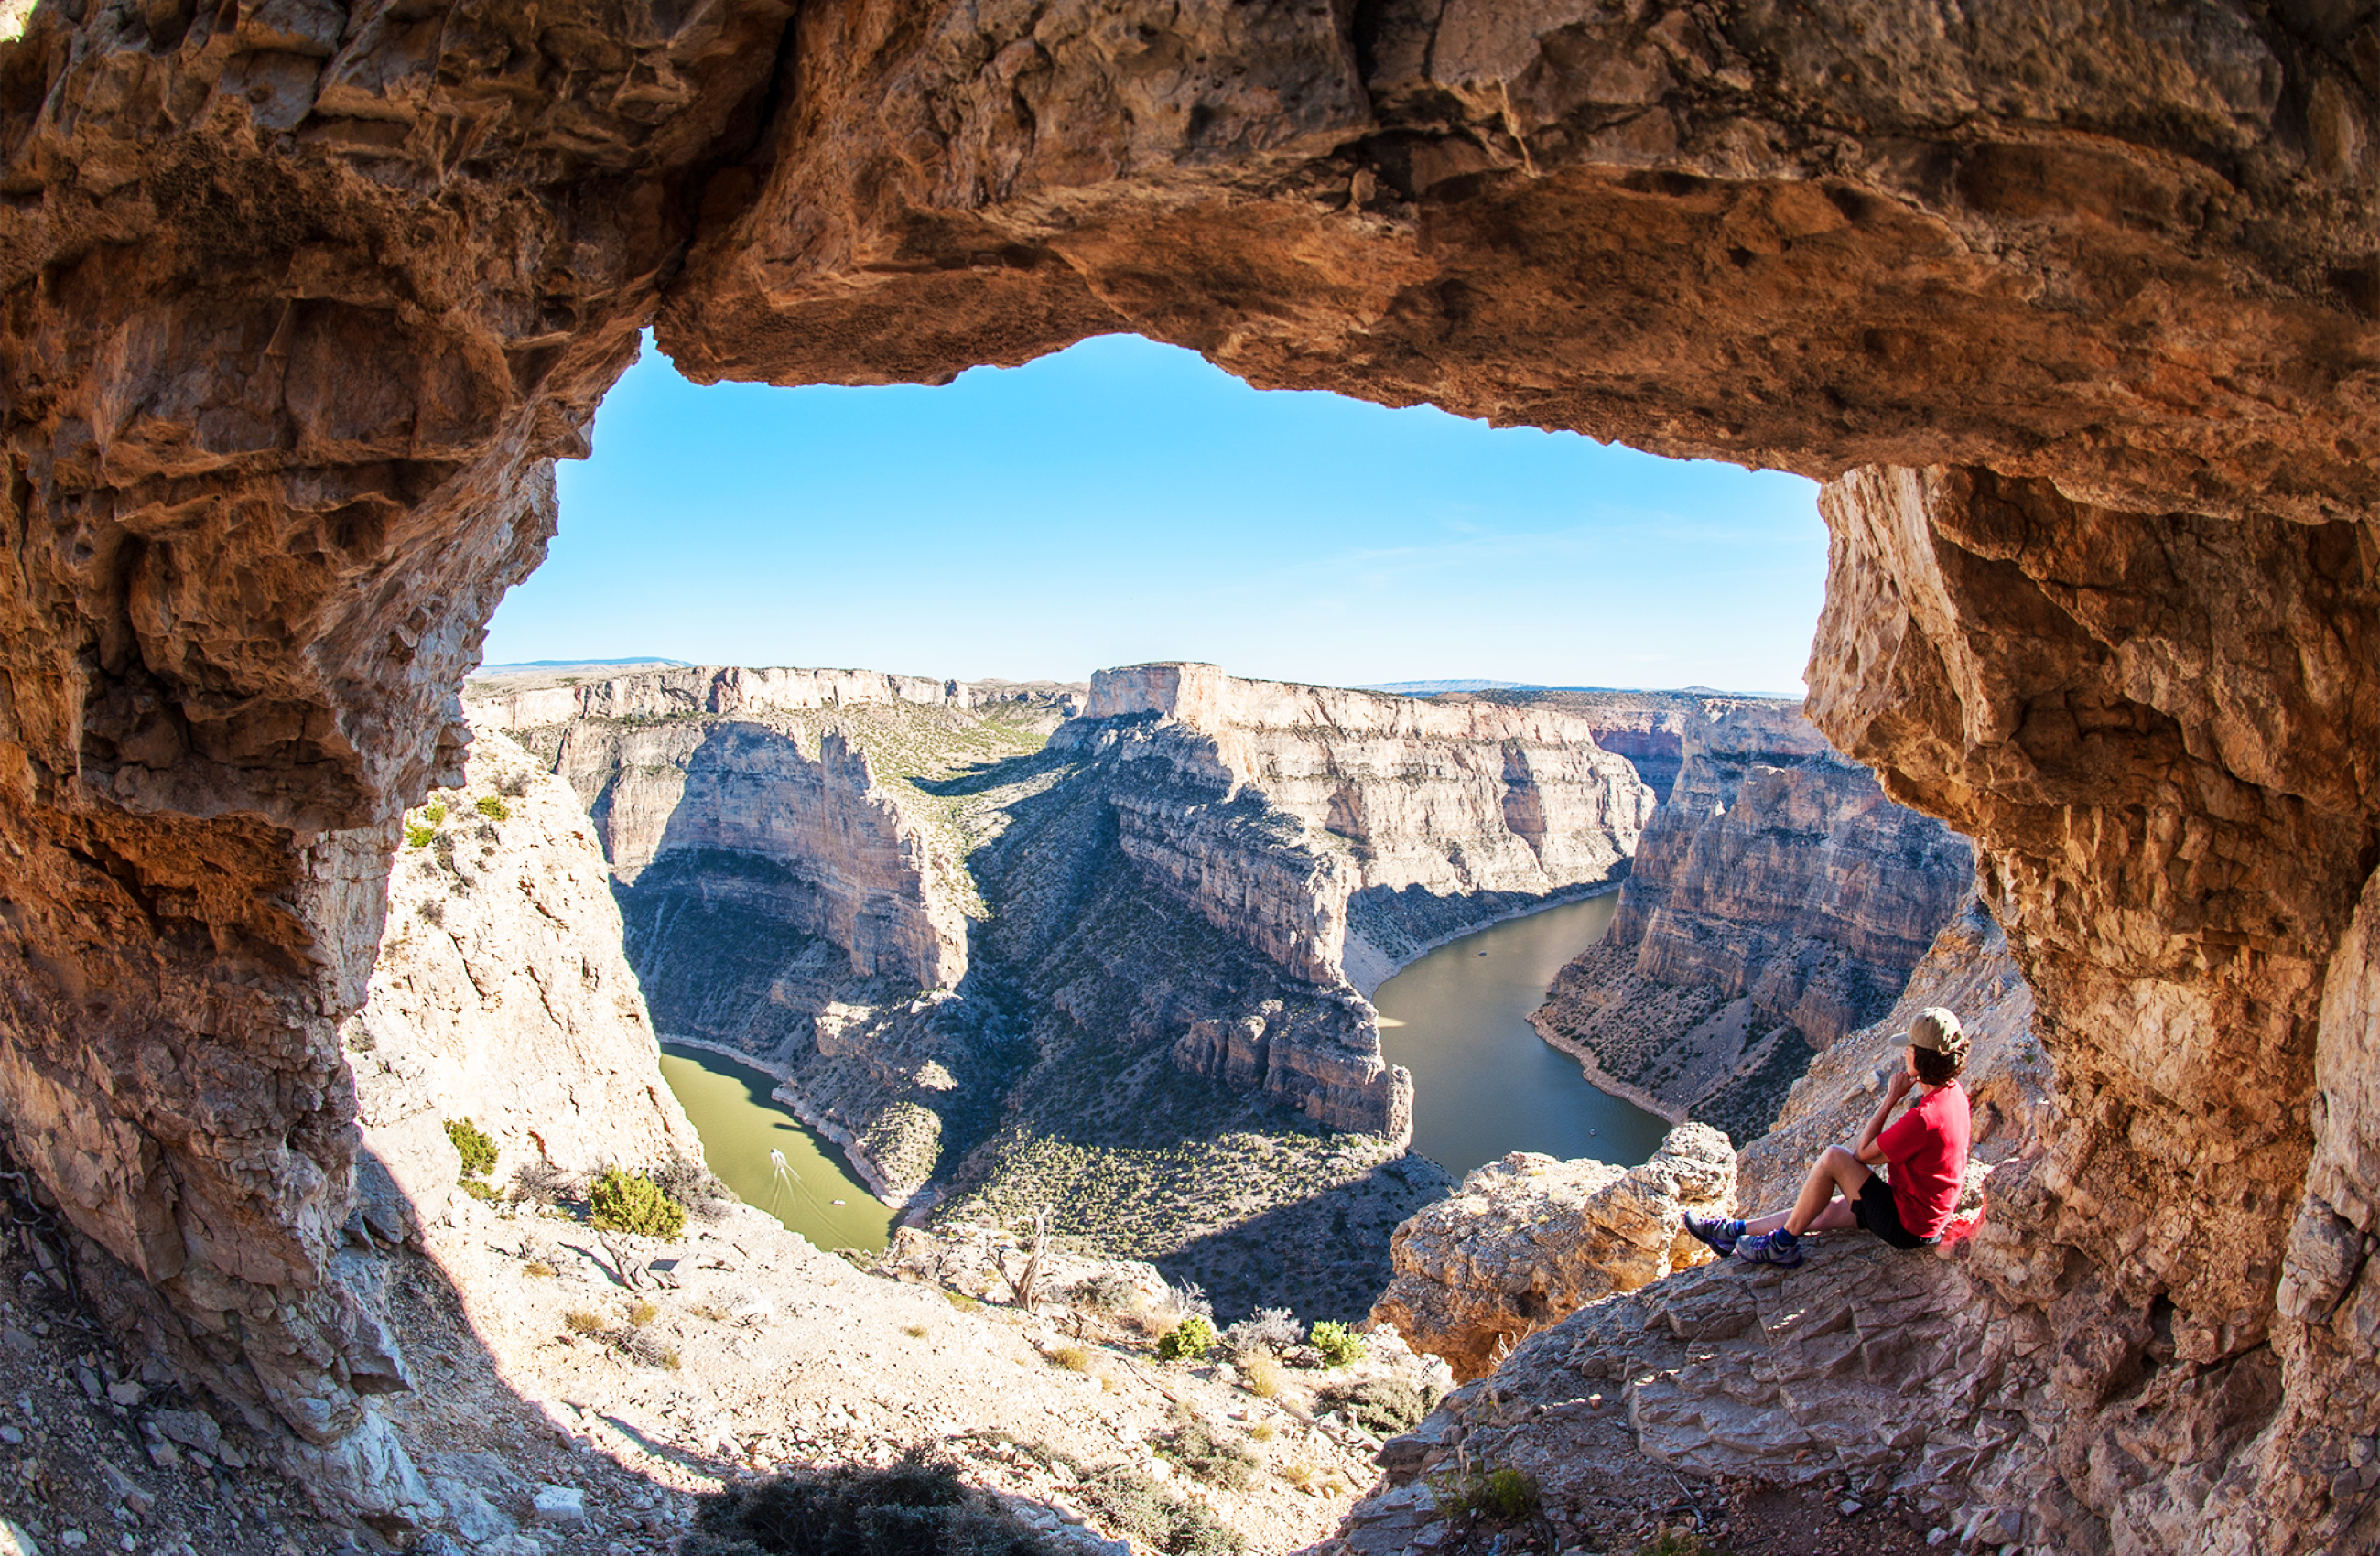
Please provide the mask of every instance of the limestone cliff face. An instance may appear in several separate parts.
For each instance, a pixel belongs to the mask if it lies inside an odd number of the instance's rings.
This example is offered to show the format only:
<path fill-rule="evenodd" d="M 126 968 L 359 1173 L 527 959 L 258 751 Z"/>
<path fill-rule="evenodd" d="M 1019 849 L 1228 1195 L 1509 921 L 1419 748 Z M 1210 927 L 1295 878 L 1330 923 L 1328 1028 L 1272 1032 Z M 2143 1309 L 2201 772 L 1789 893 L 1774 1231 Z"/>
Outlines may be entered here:
<path fill-rule="evenodd" d="M 443 816 L 415 815 L 426 840 L 401 847 L 391 874 L 389 917 L 365 1004 L 343 1027 L 366 1139 L 360 1210 L 382 1235 L 400 1234 L 408 1208 L 436 1207 L 455 1187 L 458 1163 L 443 1124 L 466 1117 L 495 1139 L 502 1154 L 492 1181 L 501 1186 L 517 1165 L 540 1162 L 577 1173 L 613 1163 L 647 1168 L 680 1156 L 699 1161 L 700 1143 L 657 1070 L 658 1046 L 637 978 L 623 956 L 619 916 L 601 854 L 573 793 L 505 736 L 484 730 L 475 739 L 462 786 L 433 798 Z"/>
<path fill-rule="evenodd" d="M 1689 723 L 1678 782 L 1646 832 L 1607 939 L 1562 969 L 1535 1021 L 1549 1039 L 1585 1059 L 1607 1080 L 1670 1116 L 1708 1118 L 1747 1142 L 1763 1132 L 1808 1057 L 1887 1010 L 1972 881 L 1970 845 L 1938 822 L 1886 800 L 1870 772 L 1836 756 L 1796 708 L 1781 703 L 1710 702 Z"/>
<path fill-rule="evenodd" d="M 474 714 L 501 722 L 562 714 L 560 723 L 513 725 L 576 791 L 610 862 L 629 956 L 664 1039 L 720 1049 L 778 1075 L 780 1099 L 847 1149 L 858 1172 L 891 1203 L 905 1202 L 998 1112 L 1006 1068 L 974 1039 L 966 1009 L 946 999 L 968 974 L 970 917 L 985 910 L 963 856 L 998 817 L 928 791 L 970 763 L 1026 756 L 1062 715 L 1059 696 L 851 671 L 705 669 L 634 672 L 563 687 L 509 675 L 471 683 Z"/>
<path fill-rule="evenodd" d="M 1348 984 L 1340 966 L 1354 868 L 1325 838 L 1227 765 L 1213 736 L 1177 721 L 1148 719 L 1145 709 L 1119 714 L 1096 678 L 1084 718 L 1052 736 L 1050 753 L 1075 763 L 1062 787 L 1068 808 L 1087 807 L 1079 885 L 1053 895 L 1038 878 L 1055 859 L 1022 854 L 1022 833 L 993 863 L 1002 898 L 1035 901 L 1032 939 L 1006 941 L 1013 965 L 1025 966 L 1062 1007 L 1097 1024 L 1122 1021 L 1166 1040 L 1181 1067 L 1268 1096 L 1324 1124 L 1404 1140 L 1411 1133 L 1411 1076 L 1382 1059 L 1374 1012 Z M 1218 965 L 1175 935 L 1152 958 L 1139 930 L 1111 950 L 1082 938 L 1085 926 L 1122 907 L 1109 893 L 1155 893 L 1172 915 L 1196 917 L 1241 952 Z M 1052 976 L 1086 953 L 1103 969 L 1094 981 Z M 1126 873 L 1098 865 L 1092 848 L 1112 847 Z"/>
<path fill-rule="evenodd" d="M 1660 801 L 1668 799 L 1684 758 L 1684 732 L 1703 711 L 1706 695 L 1692 692 L 1528 687 L 1440 694 L 1434 700 L 1449 703 L 1481 702 L 1569 714 L 1584 722 L 1603 749 L 1626 758 Z"/>
<path fill-rule="evenodd" d="M 879 671 L 784 667 L 672 667 L 603 675 L 512 674 L 474 678 L 469 689 L 478 718 L 509 730 L 557 724 L 579 718 L 657 720 L 695 713 L 735 714 L 899 701 L 931 706 L 974 707 L 978 695 L 964 683 L 887 674 Z"/>
<path fill-rule="evenodd" d="M 1375 1320 L 1391 1322 L 1415 1348 L 1442 1356 L 1463 1380 L 1491 1372 L 1512 1345 L 1592 1302 L 1635 1289 L 1711 1258 L 1706 1246 L 1683 1234 L 1682 1214 L 1727 1215 L 1734 1209 L 1735 1154 L 1722 1135 L 1704 1124 L 1687 1124 L 1672 1131 L 1650 1161 L 1627 1170 L 1592 1160 L 1563 1161 L 1537 1153 L 1516 1152 L 1469 1173 L 1455 1193 L 1399 1226 L 1390 1249 L 1396 1275 L 1371 1312 Z"/>
<path fill-rule="evenodd" d="M 754 914 L 839 946 L 856 972 L 927 988 L 953 987 L 966 971 L 966 888 L 956 839 L 879 784 L 868 757 L 844 727 L 780 715 L 773 720 L 736 716 L 646 724 L 635 718 L 580 718 L 544 734 L 557 748 L 553 765 L 579 795 L 620 883 L 632 895 L 650 872 L 656 885 L 698 870 L 710 882 L 714 900 L 740 896 Z"/>
<path fill-rule="evenodd" d="M 1327 877 L 1292 886 L 1293 895 L 1315 902 L 1314 914 L 1277 906 L 1259 911 L 1258 919 L 1313 918 L 1273 931 L 1284 958 L 1318 982 L 1346 973 L 1366 990 L 1421 946 L 1536 899 L 1611 881 L 1621 874 L 1658 802 L 1627 762 L 1597 747 L 1591 724 L 1558 711 L 1472 699 L 1433 700 L 1230 677 L 1211 664 L 1159 663 L 1099 672 L 1085 710 L 1087 721 L 1150 715 L 1210 740 L 1216 762 L 1233 784 L 1251 786 L 1301 824 L 1340 866 Z"/>

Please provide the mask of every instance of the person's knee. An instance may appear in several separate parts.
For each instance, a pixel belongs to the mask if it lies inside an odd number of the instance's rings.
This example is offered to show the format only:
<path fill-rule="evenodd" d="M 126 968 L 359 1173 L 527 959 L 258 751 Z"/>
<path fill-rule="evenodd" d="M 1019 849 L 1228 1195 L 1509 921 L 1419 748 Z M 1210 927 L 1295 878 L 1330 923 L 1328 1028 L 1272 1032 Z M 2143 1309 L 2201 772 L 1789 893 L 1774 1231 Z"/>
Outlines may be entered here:
<path fill-rule="evenodd" d="M 1848 1168 L 1860 1165 L 1858 1156 L 1849 1149 L 1839 1144 L 1828 1146 L 1821 1154 L 1818 1164 L 1832 1175 L 1839 1175 Z"/>

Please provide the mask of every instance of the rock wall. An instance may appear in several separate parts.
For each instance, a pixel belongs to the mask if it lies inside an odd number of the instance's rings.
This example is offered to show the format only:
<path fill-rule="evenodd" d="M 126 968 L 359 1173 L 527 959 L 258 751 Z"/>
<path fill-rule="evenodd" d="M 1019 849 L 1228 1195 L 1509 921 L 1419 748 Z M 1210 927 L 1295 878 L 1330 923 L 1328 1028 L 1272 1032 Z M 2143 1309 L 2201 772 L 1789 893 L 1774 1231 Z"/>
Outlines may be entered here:
<path fill-rule="evenodd" d="M 1668 799 L 1683 760 L 1685 731 L 1702 711 L 1706 693 L 1529 687 L 1441 694 L 1435 699 L 1445 702 L 1480 701 L 1570 714 L 1585 722 L 1599 747 L 1627 759 L 1660 801 Z"/>
<path fill-rule="evenodd" d="M 1337 866 L 1329 878 L 1288 884 L 1292 905 L 1311 897 L 1318 907 L 1269 906 L 1249 915 L 1266 925 L 1266 951 L 1318 982 L 1347 975 L 1367 990 L 1427 943 L 1555 894 L 1603 884 L 1621 875 L 1657 802 L 1630 765 L 1596 746 L 1593 725 L 1561 712 L 1476 699 L 1431 699 L 1234 678 L 1206 663 L 1155 663 L 1098 673 L 1084 714 L 1089 720 L 1153 715 L 1207 737 L 1231 783 L 1254 787 L 1313 834 Z"/>
<path fill-rule="evenodd" d="M 1811 1056 L 1891 1007 L 1921 956 L 1973 883 L 1970 845 L 1937 821 L 1887 800 L 1870 772 L 1840 758 L 1791 704 L 1710 701 L 1688 723 L 1679 779 L 1645 833 L 1609 934 L 1562 970 L 1533 1020 L 1550 1041 L 1579 1056 L 1601 1082 L 1669 1117 L 1707 1119 L 1746 1143 L 1764 1133 Z"/>
<path fill-rule="evenodd" d="M 1034 904 L 1009 959 L 1076 1019 L 1164 1040 L 1180 1067 L 1268 1097 L 1331 1127 L 1405 1140 L 1411 1136 L 1411 1075 L 1382 1059 L 1374 1012 L 1347 984 L 1340 966 L 1353 870 L 1321 836 L 1226 764 L 1213 736 L 1178 722 L 1112 712 L 1097 678 L 1083 718 L 1052 736 L 1051 751 L 1077 763 L 1060 792 L 1069 845 L 1079 864 L 1062 874 L 1050 869 L 1058 859 L 1013 854 L 995 863 L 1002 900 Z M 1166 912 L 1100 946 L 1082 932 L 1154 890 Z M 1163 924 L 1170 916 L 1196 916 L 1239 953 L 1219 960 Z M 1100 970 L 1092 982 L 1055 976 L 1084 955 Z"/>
<path fill-rule="evenodd" d="M 2070 1290 L 2104 1289 L 2198 1368 L 2251 1368 L 2265 1345 L 2373 1370 L 2374 1343 L 2340 1323 L 2379 1277 L 2331 1256 L 2370 1232 L 2340 1163 L 2370 1121 L 2354 1074 L 2358 1006 L 2324 1007 L 2373 859 L 2374 462 L 2374 30 L 2351 8 L 2153 5 L 1912 13 L 1852 0 L 1660 9 L 1195 6 L 1161 13 L 708 0 L 665 10 L 123 6 L 85 0 L 12 11 L 0 49 L 6 173 L 0 675 L 2 1111 L 154 1351 L 310 1442 L 316 1477 L 394 1518 L 407 1490 L 340 1359 L 355 1348 L 328 1266 L 357 1137 L 337 1024 L 363 1002 L 399 812 L 460 771 L 454 694 L 500 592 L 535 564 L 554 524 L 550 460 L 573 456 L 647 320 L 690 372 L 792 382 L 932 381 L 1121 328 L 1190 346 L 1260 385 L 1325 389 L 1802 471 L 1829 482 L 1830 597 L 1809 677 L 1816 722 L 1891 795 L 1975 836 L 1985 891 L 2033 988 L 2059 1083 L 2058 1125 L 2024 1223 Z M 2054 1427 L 2061 1489 L 2087 1525 L 2153 1550 L 2371 1541 L 2318 1397 L 2248 1405 L 2271 1437 L 2220 1465 L 2189 1443 Z M 2132 1499 L 2192 1496 L 2204 1518 L 2150 1517 Z"/>
<path fill-rule="evenodd" d="M 364 1129 L 357 1211 L 384 1241 L 403 1239 L 412 1216 L 435 1212 L 455 1190 L 458 1161 L 443 1125 L 466 1117 L 495 1139 L 501 1155 L 490 1183 L 501 1188 L 524 1163 L 584 1174 L 608 1164 L 656 1167 L 677 1156 L 699 1163 L 701 1144 L 657 1069 L 658 1047 L 638 979 L 623 956 L 620 921 L 603 859 L 574 793 L 502 734 L 478 732 L 461 787 L 433 796 L 443 815 L 415 812 L 420 843 L 407 839 L 392 868 L 388 919 L 365 1003 L 342 1027 Z"/>
<path fill-rule="evenodd" d="M 521 688 L 519 676 L 475 680 L 468 690 L 474 715 L 510 720 L 565 710 L 563 723 L 515 726 L 577 795 L 610 862 L 629 955 L 663 1038 L 720 1049 L 781 1076 L 780 1099 L 847 1149 L 856 1170 L 888 1202 L 905 1203 L 997 1113 L 1009 1067 L 987 1057 L 950 995 L 967 978 L 971 918 L 986 911 L 964 853 L 1000 821 L 996 805 L 958 802 L 934 792 L 971 764 L 1029 756 L 1060 716 L 1055 694 L 947 690 L 955 684 L 855 671 L 698 669 L 638 673 L 570 687 Z"/>
<path fill-rule="evenodd" d="M 468 687 L 477 720 L 508 731 L 558 724 L 577 719 L 660 720 L 694 714 L 760 713 L 773 709 L 809 710 L 870 703 L 910 702 L 931 706 L 974 707 L 978 695 L 964 683 L 901 675 L 874 671 L 775 667 L 672 667 L 609 675 L 513 674 L 475 676 Z"/>
<path fill-rule="evenodd" d="M 1649 1161 L 1627 1170 L 1592 1160 L 1563 1161 L 1538 1153 L 1516 1152 L 1468 1173 L 1456 1192 L 1400 1225 L 1390 1246 L 1395 1277 L 1372 1310 L 1374 1320 L 1392 1323 L 1415 1348 L 1441 1356 L 1463 1380 L 1487 1375 L 1517 1343 L 1592 1303 L 1639 1288 L 1712 1257 L 1680 1227 L 1682 1214 L 1731 1214 L 1735 1205 L 1736 1158 L 1723 1136 L 1706 1125 L 1689 1124 L 1672 1131 Z"/>
<path fill-rule="evenodd" d="M 617 880 L 629 894 L 659 895 L 670 882 L 698 875 L 713 898 L 736 897 L 758 918 L 838 946 L 855 971 L 927 989 L 955 986 L 965 972 L 967 888 L 953 839 L 938 833 L 915 804 L 879 783 L 868 754 L 844 727 L 805 722 L 724 717 L 649 724 L 631 720 L 583 719 L 540 733 L 556 749 L 553 767 L 578 793 Z"/>

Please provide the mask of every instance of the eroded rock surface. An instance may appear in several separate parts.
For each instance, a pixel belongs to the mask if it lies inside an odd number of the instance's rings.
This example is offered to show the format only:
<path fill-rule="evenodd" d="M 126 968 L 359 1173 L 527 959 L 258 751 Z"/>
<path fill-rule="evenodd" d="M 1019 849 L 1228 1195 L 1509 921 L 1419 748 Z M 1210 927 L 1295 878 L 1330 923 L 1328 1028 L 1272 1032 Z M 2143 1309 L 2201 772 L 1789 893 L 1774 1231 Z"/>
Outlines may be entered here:
<path fill-rule="evenodd" d="M 658 1044 L 637 978 L 623 955 L 619 918 L 602 855 L 573 792 L 504 735 L 482 729 L 474 740 L 463 784 L 417 812 L 391 874 L 389 918 L 365 1005 L 341 1031 L 355 1077 L 366 1149 L 359 1159 L 357 1214 L 385 1242 L 414 1235 L 413 1218 L 440 1211 L 456 1186 L 458 1160 L 443 1125 L 466 1118 L 495 1141 L 500 1156 L 487 1181 L 503 1189 L 524 1164 L 585 1175 L 611 1163 L 640 1169 L 701 1157 L 700 1144 L 677 1100 L 657 1074 Z"/>
<path fill-rule="evenodd" d="M 2104 1290 L 2198 1368 L 2250 1369 L 2264 1347 L 2372 1371 L 2370 1331 L 2335 1327 L 2380 1277 L 2338 1253 L 2374 1232 L 2344 1165 L 2372 1117 L 2357 1081 L 2361 1004 L 2324 1005 L 2373 858 L 2374 399 L 2374 112 L 2380 35 L 2352 8 L 1984 7 L 1943 17 L 1853 0 L 1677 8 L 1196 6 L 1158 13 L 719 0 L 663 10 L 128 6 L 93 3 L 12 9 L 0 70 L 11 204 L 1 214 L 8 534 L 0 732 L 6 1024 L 0 1103 L 106 1284 L 126 1292 L 152 1350 L 330 1453 L 323 1476 L 390 1512 L 328 1268 L 357 1137 L 336 1025 L 363 1002 L 398 813 L 458 771 L 454 692 L 500 591 L 533 565 L 553 524 L 550 459 L 571 455 L 647 319 L 691 372 L 790 382 L 932 380 L 1120 328 L 1192 346 L 1258 383 L 1327 389 L 1797 469 L 1829 481 L 1830 598 L 1811 674 L 1814 717 L 1891 795 L 1974 835 L 1986 894 L 2034 991 L 2061 1098 L 2027 1232 L 2070 1290 Z M 2209 1470 L 2204 1518 L 2143 1522 L 2130 1499 L 2189 1486 L 2203 1438 L 2051 1429 L 2075 1527 L 2167 1550 L 2369 1540 L 2379 1508 L 2334 1454 L 2316 1372 L 2290 1372 L 2259 1449 Z"/>
<path fill-rule="evenodd" d="M 1468 699 L 1451 702 L 1231 677 L 1210 664 L 1160 663 L 1097 674 L 1085 714 L 1090 720 L 1149 714 L 1208 738 L 1232 784 L 1252 786 L 1300 821 L 1344 869 L 1302 891 L 1318 908 L 1275 908 L 1257 916 L 1268 953 L 1326 983 L 1343 972 L 1366 991 L 1421 947 L 1522 904 L 1613 880 L 1635 847 L 1657 803 L 1628 763 L 1597 747 L 1593 724 L 1561 712 Z"/>
<path fill-rule="evenodd" d="M 1565 1161 L 1537 1153 L 1517 1152 L 1468 1173 L 1456 1192 L 1400 1226 L 1390 1247 L 1396 1276 L 1373 1309 L 1374 1319 L 1393 1324 L 1415 1347 L 1446 1358 L 1459 1379 L 1475 1379 L 1489 1372 L 1518 1342 L 1587 1305 L 1708 1260 L 1709 1250 L 1683 1234 L 1682 1214 L 1731 1214 L 1735 1205 L 1736 1158 L 1723 1135 L 1705 1124 L 1687 1124 L 1672 1131 L 1649 1161 L 1628 1170 L 1593 1160 Z"/>
<path fill-rule="evenodd" d="M 1682 763 L 1671 792 L 1645 833 L 1609 934 L 1562 969 L 1533 1020 L 1548 1040 L 1583 1060 L 1592 1079 L 1673 1120 L 1705 1119 L 1746 1144 L 1766 1132 L 1811 1056 L 1890 1007 L 1920 957 L 1973 881 L 1968 844 L 1935 821 L 1887 800 L 1870 772 L 1840 758 L 1791 704 L 1711 700 L 1685 721 Z"/>

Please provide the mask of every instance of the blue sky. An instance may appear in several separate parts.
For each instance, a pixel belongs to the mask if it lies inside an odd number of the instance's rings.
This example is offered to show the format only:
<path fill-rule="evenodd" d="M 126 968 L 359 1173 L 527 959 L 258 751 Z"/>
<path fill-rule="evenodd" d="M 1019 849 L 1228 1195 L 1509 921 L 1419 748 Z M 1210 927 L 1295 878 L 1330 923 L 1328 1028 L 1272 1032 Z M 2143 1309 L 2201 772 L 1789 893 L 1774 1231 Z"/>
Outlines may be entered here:
<path fill-rule="evenodd" d="M 1111 335 L 1012 370 L 975 369 L 946 387 L 808 388 L 689 384 L 651 345 L 601 406 L 590 459 L 560 467 L 561 528 L 546 564 L 502 603 L 486 642 L 487 663 L 654 655 L 702 663 L 857 666 L 941 676 L 1080 679 L 1102 666 L 1160 659 L 1207 659 L 1240 675 L 1340 685 L 1470 677 L 1528 683 L 1797 691 L 1821 599 L 1826 545 L 1812 482 L 1781 473 L 1662 459 L 1571 434 L 1493 429 L 1427 407 L 1395 410 L 1317 393 L 1257 392 L 1182 349 Z"/>

